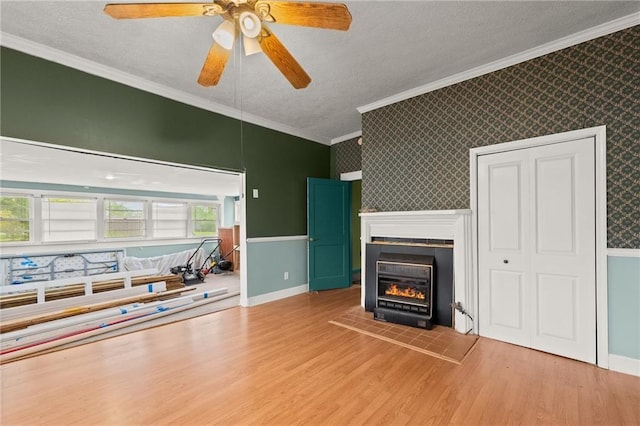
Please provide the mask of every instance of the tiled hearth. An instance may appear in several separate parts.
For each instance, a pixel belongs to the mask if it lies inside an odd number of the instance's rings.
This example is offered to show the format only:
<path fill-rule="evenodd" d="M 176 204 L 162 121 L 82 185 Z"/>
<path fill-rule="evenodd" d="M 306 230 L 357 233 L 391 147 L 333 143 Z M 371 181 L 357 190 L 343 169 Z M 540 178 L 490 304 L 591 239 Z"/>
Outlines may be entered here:
<path fill-rule="evenodd" d="M 379 237 L 396 238 L 453 240 L 454 300 L 461 303 L 473 318 L 475 314 L 475 297 L 473 287 L 471 210 L 437 210 L 435 211 L 377 212 L 361 214 L 361 221 L 362 283 L 366 282 L 366 244 L 372 242 L 373 238 Z M 463 333 L 468 331 L 472 326 L 469 319 L 456 311 L 454 321 L 454 328 L 458 331 Z M 362 286 L 361 303 L 364 307 L 366 286 Z"/>

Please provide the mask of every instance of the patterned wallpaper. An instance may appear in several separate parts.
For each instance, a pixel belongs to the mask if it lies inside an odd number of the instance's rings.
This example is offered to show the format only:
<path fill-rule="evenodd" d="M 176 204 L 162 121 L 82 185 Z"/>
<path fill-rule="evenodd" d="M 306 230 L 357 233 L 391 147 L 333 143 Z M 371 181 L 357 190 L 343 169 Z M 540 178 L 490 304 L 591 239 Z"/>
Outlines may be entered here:
<path fill-rule="evenodd" d="M 404 210 L 461 209 L 470 207 L 469 178 L 469 148 L 601 125 L 607 125 L 608 247 L 640 249 L 640 26 L 636 26 L 473 79 L 366 113 L 362 117 L 363 134 L 362 159 L 363 183 L 362 191 L 363 205 L 383 211 Z M 348 145 L 335 145 L 336 164 L 348 168 L 355 167 L 355 154 Z"/>
<path fill-rule="evenodd" d="M 335 164 L 335 166 L 332 171 L 332 177 L 337 179 L 343 173 L 358 171 L 362 169 L 361 161 L 362 155 L 361 147 L 357 142 L 359 138 L 354 138 L 349 140 L 338 143 L 331 146 L 331 156 Z"/>

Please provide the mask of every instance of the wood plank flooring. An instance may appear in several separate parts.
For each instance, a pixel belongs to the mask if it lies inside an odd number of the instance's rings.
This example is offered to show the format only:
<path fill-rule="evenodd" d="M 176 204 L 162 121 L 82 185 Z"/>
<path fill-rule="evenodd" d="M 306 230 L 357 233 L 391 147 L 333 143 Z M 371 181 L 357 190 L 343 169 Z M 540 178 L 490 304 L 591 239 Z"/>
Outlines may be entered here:
<path fill-rule="evenodd" d="M 236 308 L 0 366 L 2 425 L 140 424 L 220 425 L 266 424 L 275 425 L 314 424 L 452 424 L 471 425 L 522 424 L 623 425 L 640 424 L 640 378 L 604 370 L 587 364 L 483 338 L 461 366 L 327 323 L 342 311 L 359 303 L 359 288 L 305 294 L 252 308 Z"/>

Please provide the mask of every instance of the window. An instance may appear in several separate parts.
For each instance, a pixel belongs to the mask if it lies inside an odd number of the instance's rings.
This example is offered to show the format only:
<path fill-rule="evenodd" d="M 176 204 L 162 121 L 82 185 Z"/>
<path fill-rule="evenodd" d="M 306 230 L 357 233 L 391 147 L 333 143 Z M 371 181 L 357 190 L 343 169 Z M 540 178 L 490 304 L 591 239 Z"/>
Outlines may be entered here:
<path fill-rule="evenodd" d="M 32 227 L 31 223 L 32 197 L 28 196 L 14 195 L 2 195 L 0 198 L 0 242 L 27 242 L 31 240 L 31 233 Z"/>
<path fill-rule="evenodd" d="M 96 240 L 97 208 L 97 200 L 93 198 L 42 197 L 42 242 L 49 242 L 74 241 L 89 240 Z"/>
<path fill-rule="evenodd" d="M 214 204 L 209 204 L 195 203 L 191 205 L 191 230 L 192 236 L 198 237 L 216 235 L 217 233 L 217 226 L 219 214 L 218 213 L 218 206 Z"/>
<path fill-rule="evenodd" d="M 126 200 L 104 199 L 104 208 L 105 238 L 130 238 L 145 237 L 146 233 L 146 224 L 145 201 Z"/>
<path fill-rule="evenodd" d="M 153 238 L 164 238 L 179 237 L 183 238 L 187 236 L 187 232 L 188 216 L 186 203 L 164 202 L 152 202 Z"/>
<path fill-rule="evenodd" d="M 0 243 L 7 246 L 20 245 L 95 243 L 115 243 L 114 240 L 188 240 L 216 236 L 221 219 L 222 205 L 215 200 L 167 199 L 113 194 L 105 195 L 97 193 L 63 192 L 22 190 L 19 192 L 0 192 Z"/>

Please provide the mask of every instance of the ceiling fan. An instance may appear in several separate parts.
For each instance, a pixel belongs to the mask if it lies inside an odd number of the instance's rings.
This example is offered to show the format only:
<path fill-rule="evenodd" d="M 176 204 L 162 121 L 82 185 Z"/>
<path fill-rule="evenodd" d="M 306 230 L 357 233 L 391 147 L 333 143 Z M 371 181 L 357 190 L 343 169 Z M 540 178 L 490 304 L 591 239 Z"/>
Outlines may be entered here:
<path fill-rule="evenodd" d="M 265 23 L 276 23 L 347 31 L 351 23 L 351 16 L 345 4 L 317 2 L 297 2 L 254 0 L 217 0 L 207 3 L 135 3 L 107 4 L 104 9 L 105 13 L 116 19 L 175 17 L 192 16 L 221 16 L 224 20 L 213 33 L 214 42 L 205 61 L 197 82 L 204 86 L 215 86 L 219 82 L 237 37 L 242 34 L 245 55 L 263 52 L 296 89 L 305 88 L 311 81 L 310 77 Z"/>

